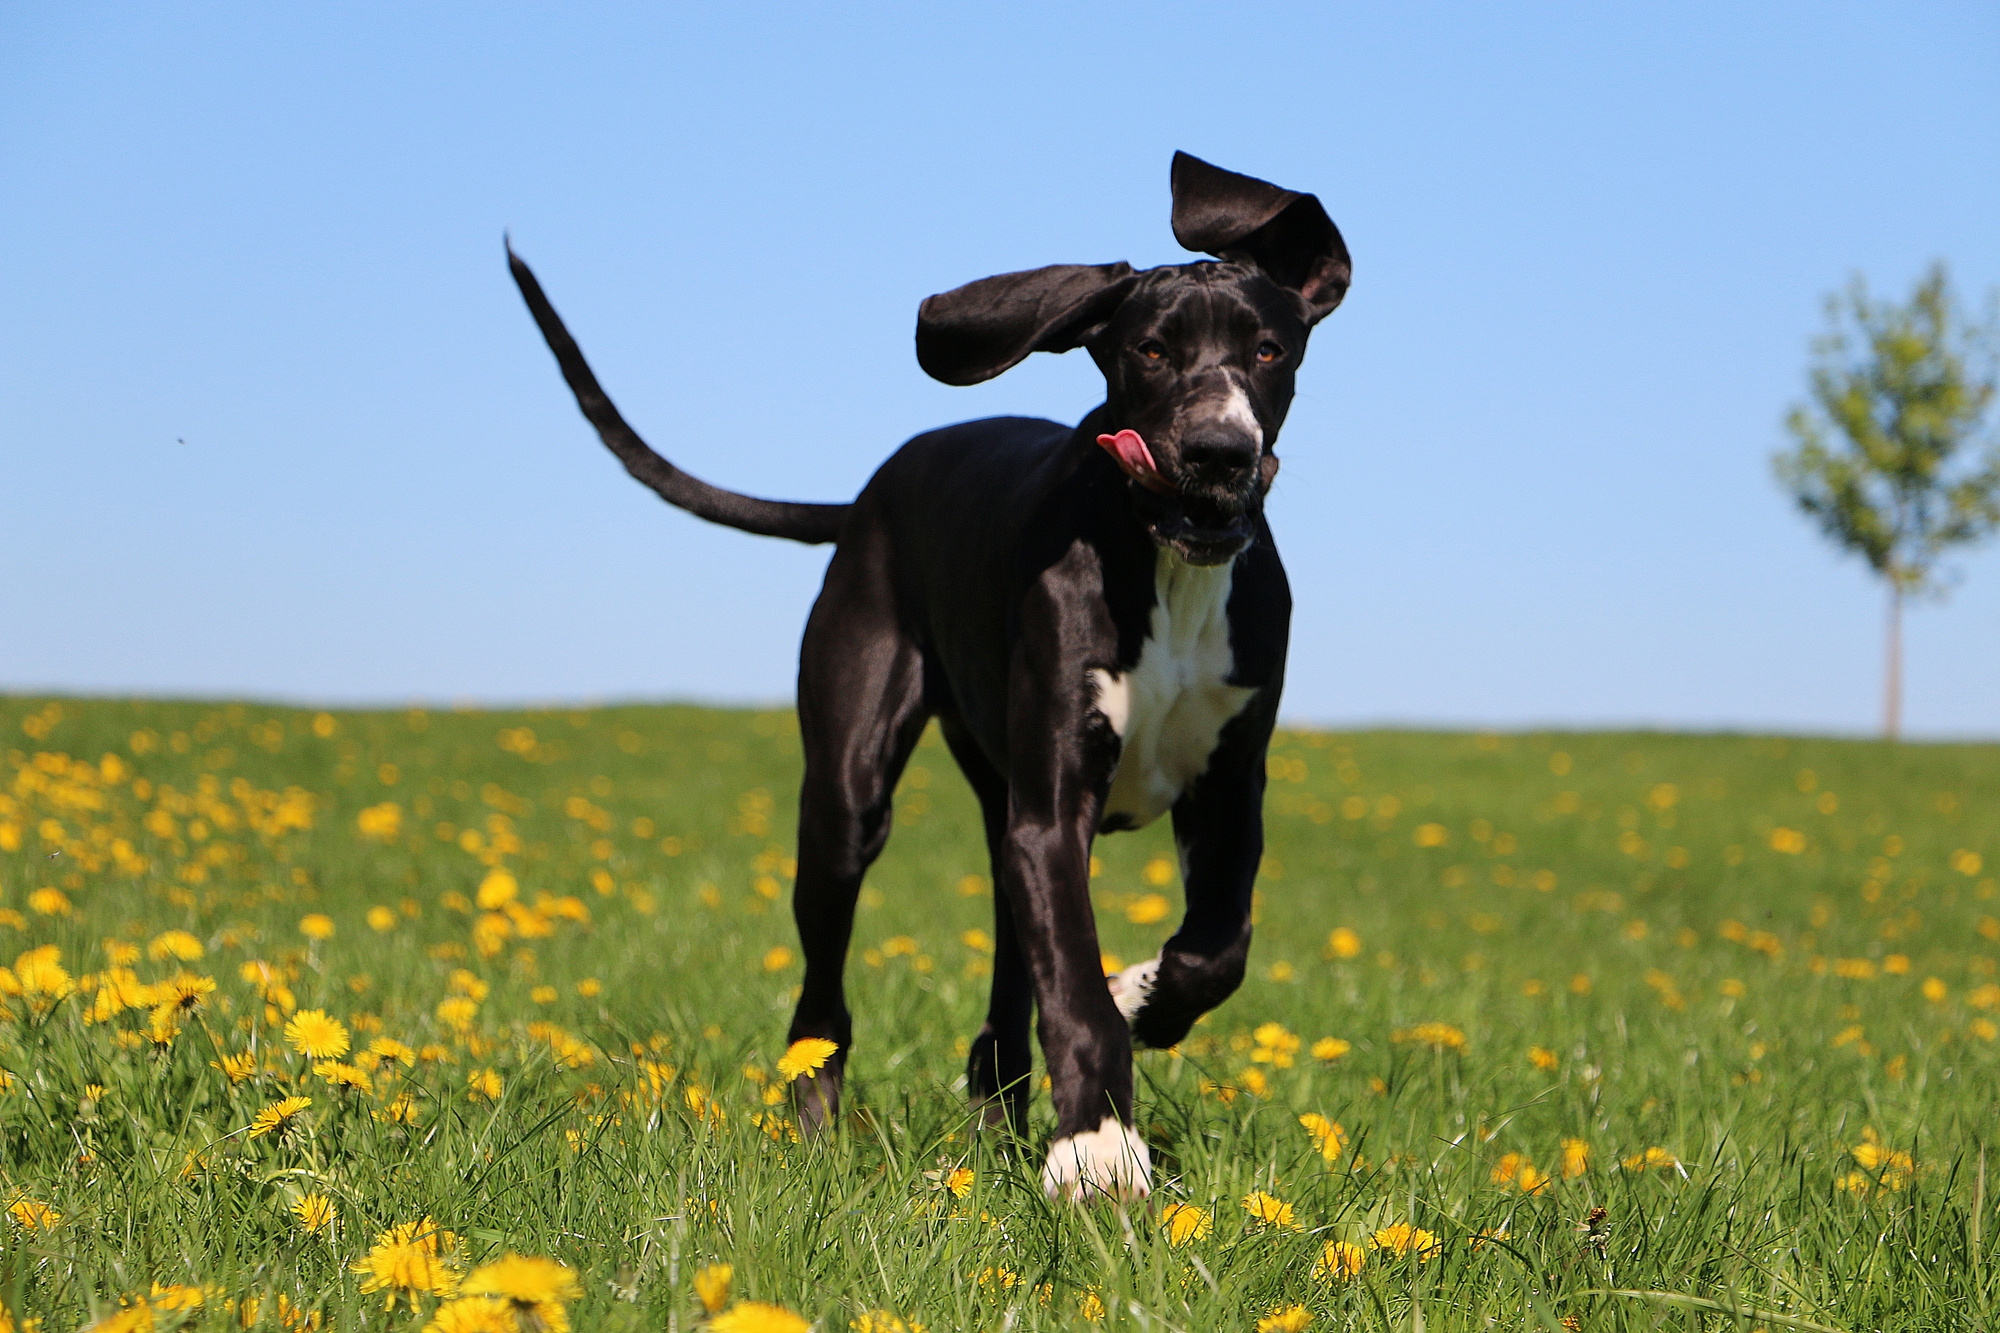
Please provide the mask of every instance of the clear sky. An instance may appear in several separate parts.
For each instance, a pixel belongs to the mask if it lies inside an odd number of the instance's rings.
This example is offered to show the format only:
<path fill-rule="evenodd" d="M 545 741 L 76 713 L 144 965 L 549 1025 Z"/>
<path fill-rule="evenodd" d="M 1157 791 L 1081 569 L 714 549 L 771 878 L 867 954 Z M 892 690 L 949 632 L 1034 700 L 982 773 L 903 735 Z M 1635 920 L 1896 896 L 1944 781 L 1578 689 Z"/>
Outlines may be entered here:
<path fill-rule="evenodd" d="M 972 278 L 1054 262 L 1181 262 L 1168 227 L 1167 161 L 1176 148 L 1322 196 L 1356 257 L 1350 298 L 1313 338 L 1270 510 L 1297 599 L 1286 710 L 1296 720 L 1505 726 L 1634 724 L 1868 731 L 1879 719 L 1882 593 L 1793 514 L 1768 475 L 1826 293 L 1856 271 L 1898 297 L 1940 256 L 1969 297 L 2000 283 L 2000 8 L 1979 4 L 726 6 L 67 5 L 0 8 L 0 687 L 336 700 L 784 699 L 826 553 L 703 526 L 628 481 L 579 417 L 502 266 L 508 227 L 628 416 L 669 458 L 721 484 L 788 499 L 846 499 L 899 440 L 935 424 L 1002 412 L 1079 418 L 1102 388 L 1085 356 L 1041 357 L 976 390 L 927 381 L 910 349 L 917 302 Z M 1918 733 L 2000 736 L 2000 548 L 1985 547 L 1948 603 L 1910 616 L 1908 720 Z"/>

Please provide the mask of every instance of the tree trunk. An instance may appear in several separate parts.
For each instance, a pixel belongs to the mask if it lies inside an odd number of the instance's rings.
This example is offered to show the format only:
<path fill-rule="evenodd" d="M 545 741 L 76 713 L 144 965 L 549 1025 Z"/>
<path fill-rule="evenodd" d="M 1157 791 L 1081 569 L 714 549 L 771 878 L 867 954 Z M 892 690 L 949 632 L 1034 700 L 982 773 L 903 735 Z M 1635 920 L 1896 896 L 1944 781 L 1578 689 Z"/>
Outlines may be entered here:
<path fill-rule="evenodd" d="M 1901 624 L 1902 598 L 1900 584 L 1891 578 L 1887 637 L 1884 726 L 1886 738 L 1893 741 L 1898 740 L 1900 729 L 1902 678 L 1902 657 Z"/>

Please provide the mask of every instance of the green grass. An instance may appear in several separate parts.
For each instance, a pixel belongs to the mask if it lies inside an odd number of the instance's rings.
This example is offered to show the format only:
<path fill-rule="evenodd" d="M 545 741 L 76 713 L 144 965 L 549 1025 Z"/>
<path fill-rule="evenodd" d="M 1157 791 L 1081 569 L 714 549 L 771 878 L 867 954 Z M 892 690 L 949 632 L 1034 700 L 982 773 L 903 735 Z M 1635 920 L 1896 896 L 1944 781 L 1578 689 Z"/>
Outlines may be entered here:
<path fill-rule="evenodd" d="M 421 1329 L 437 1302 L 385 1315 L 352 1266 L 389 1226 L 434 1217 L 464 1270 L 509 1251 L 560 1258 L 582 1278 L 568 1317 L 578 1329 L 697 1329 L 696 1271 L 732 1263 L 733 1298 L 782 1304 L 830 1333 L 883 1309 L 933 1330 L 1075 1327 L 1096 1300 L 1109 1327 L 1239 1330 L 1296 1303 L 1323 1329 L 1944 1329 L 1996 1325 L 1996 1057 L 2000 748 L 1649 734 L 1284 733 L 1276 743 L 1252 977 L 1177 1050 L 1140 1056 L 1137 1115 L 1156 1152 L 1153 1208 L 1051 1206 L 1036 1185 L 1047 1098 L 1025 1159 L 967 1127 L 961 1053 L 983 1014 L 991 892 L 972 799 L 933 734 L 900 791 L 896 831 L 863 896 L 849 981 L 857 1031 L 842 1131 L 805 1146 L 790 1141 L 787 1100 L 766 1104 L 799 970 L 786 902 L 799 745 L 790 714 L 641 707 L 552 712 L 314 713 L 272 707 L 0 698 L 0 962 L 51 944 L 80 989 L 59 1001 L 14 994 L 0 1023 L 0 1203 L 52 1205 L 60 1223 L 0 1222 L 0 1302 L 57 1333 L 109 1316 L 156 1283 L 204 1288 L 199 1310 L 150 1316 L 227 1327 L 251 1296 L 274 1328 L 279 1293 L 338 1328 Z M 1160 827 L 1101 841 L 1095 889 L 1104 951 L 1129 962 L 1152 954 L 1177 917 L 1177 885 L 1152 883 L 1171 844 Z M 263 960 L 292 1004 L 434 1055 L 373 1069 L 374 1093 L 336 1090 L 286 1046 L 244 964 Z M 218 988 L 163 1046 L 144 1005 L 96 1018 L 110 941 L 138 946 L 136 981 L 213 976 Z M 497 860 L 516 878 L 531 938 L 481 938 L 469 903 Z M 313 1098 L 289 1135 L 246 1136 L 257 1110 L 292 1093 Z M 1369 1248 L 1372 1233 L 1402 1222 L 1434 1234 L 1428 1258 Z M 1210 1210 L 1209 1234 L 1173 1245 L 1160 1210 L 1175 1200 Z M 437 1016 L 460 968 L 488 992 L 460 1028 Z M 1329 1241 L 1362 1246 L 1360 1275 L 1331 1283 L 1313 1272 Z M 307 1235 L 288 1209 L 307 1192 L 332 1200 L 332 1231 Z M 1329 1164 L 1298 1121 L 1307 1112 L 1339 1122 L 1346 1146 Z M 1286 1202 L 1296 1230 L 1260 1225 L 1240 1204 L 1254 1190 Z M 186 962 L 146 952 L 170 928 L 196 937 L 203 954 Z M 588 922 L 531 910 L 538 895 L 581 900 Z M 1462 1052 L 1411 1037 L 1425 1022 L 1461 1030 Z M 1565 1139 L 1588 1145 L 1587 1170 L 1561 1179 Z M 246 1051 L 260 1068 L 234 1085 L 215 1064 Z M 1520 1162 L 1558 1178 L 1524 1194 Z M 300 933 L 310 913 L 332 919 L 329 940 Z M 1310 1053 L 1327 1036 L 1352 1045 L 1330 1062 Z M 942 1186 L 961 1165 L 974 1171 L 964 1198 Z M 498 1101 L 468 1090 L 490 1068 Z"/>

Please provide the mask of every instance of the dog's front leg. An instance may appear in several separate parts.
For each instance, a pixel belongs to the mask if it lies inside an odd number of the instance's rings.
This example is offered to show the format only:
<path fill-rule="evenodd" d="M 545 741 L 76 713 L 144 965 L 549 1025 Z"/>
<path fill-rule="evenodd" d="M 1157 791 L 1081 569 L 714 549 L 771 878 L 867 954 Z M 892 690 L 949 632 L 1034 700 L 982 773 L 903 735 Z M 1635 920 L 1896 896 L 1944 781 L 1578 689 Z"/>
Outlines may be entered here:
<path fill-rule="evenodd" d="M 1059 615 L 1026 627 L 1010 673 L 1009 724 L 1010 745 L 1009 806 L 1000 870 L 1037 1004 L 1037 1026 L 1057 1116 L 1056 1136 L 1044 1165 L 1043 1186 L 1052 1196 L 1075 1199 L 1144 1197 L 1150 1190 L 1150 1162 L 1145 1144 L 1132 1127 L 1132 1046 L 1130 1030 L 1105 984 L 1088 882 L 1091 843 L 1117 756 L 1117 739 L 1096 712 L 1086 669 L 1088 646 L 1073 641 L 1080 617 Z"/>
<path fill-rule="evenodd" d="M 1182 1040 L 1198 1017 L 1222 1003 L 1243 980 L 1251 940 L 1253 892 L 1263 850 L 1262 810 L 1266 757 L 1274 707 L 1253 704 L 1227 727 L 1207 769 L 1175 804 L 1172 814 L 1187 904 L 1183 922 L 1156 959 L 1127 972 L 1140 972 L 1141 991 L 1127 980 L 1125 1010 L 1131 1018 L 1134 1041 L 1153 1048 L 1169 1048 Z"/>

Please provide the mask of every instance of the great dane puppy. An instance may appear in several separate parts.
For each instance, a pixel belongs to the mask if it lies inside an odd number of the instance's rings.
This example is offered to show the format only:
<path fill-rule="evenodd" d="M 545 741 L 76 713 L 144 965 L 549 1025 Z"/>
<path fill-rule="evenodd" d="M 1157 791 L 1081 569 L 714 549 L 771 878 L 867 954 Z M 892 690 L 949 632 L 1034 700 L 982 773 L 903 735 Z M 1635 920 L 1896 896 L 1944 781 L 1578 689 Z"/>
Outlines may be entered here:
<path fill-rule="evenodd" d="M 799 1087 L 801 1126 L 815 1132 L 836 1115 L 852 1027 L 842 982 L 858 889 L 889 835 L 893 789 L 928 720 L 934 718 L 981 804 L 995 890 L 995 958 L 989 1014 L 972 1047 L 968 1082 L 987 1123 L 1026 1128 L 1035 1015 L 1058 1120 L 1041 1178 L 1053 1197 L 1141 1197 L 1151 1189 L 1148 1147 L 1132 1126 L 1133 1043 L 1169 1047 L 1241 983 L 1249 948 L 1268 740 L 1280 704 L 1291 597 L 1261 506 L 1279 466 L 1274 450 L 1312 327 L 1343 300 L 1352 270 L 1344 241 L 1317 199 L 1176 154 L 1171 172 L 1175 237 L 1211 260 L 1136 271 L 1127 264 L 1063 265 L 983 279 L 921 303 L 915 346 L 923 370 L 954 386 L 987 381 L 1034 352 L 1086 348 L 1107 379 L 1107 399 L 1078 425 L 1005 417 L 942 428 L 904 443 L 850 504 L 775 503 L 722 490 L 682 473 L 644 444 L 609 401 L 528 268 L 509 248 L 510 269 L 585 416 L 634 477 L 677 506 L 740 530 L 836 547 L 804 633 L 797 697 L 804 756 L 794 909 L 807 969 L 789 1038 L 829 1038 L 839 1050 Z M 1142 827 L 1171 813 L 1187 903 L 1184 921 L 1156 958 L 1104 977 L 1089 888 L 1091 846 L 1097 833 Z"/>

